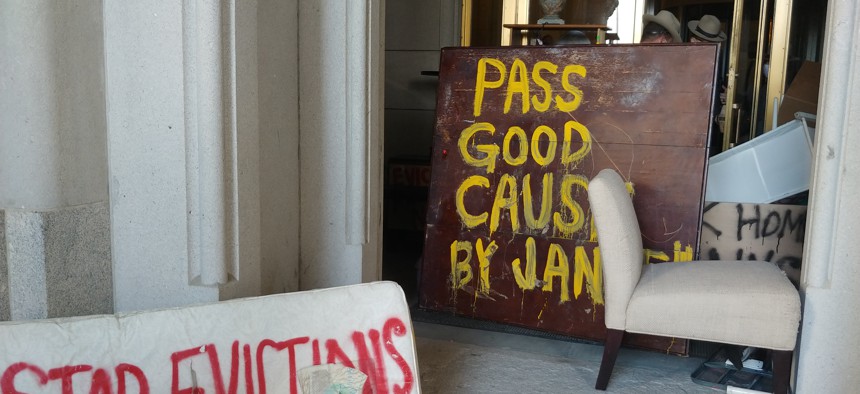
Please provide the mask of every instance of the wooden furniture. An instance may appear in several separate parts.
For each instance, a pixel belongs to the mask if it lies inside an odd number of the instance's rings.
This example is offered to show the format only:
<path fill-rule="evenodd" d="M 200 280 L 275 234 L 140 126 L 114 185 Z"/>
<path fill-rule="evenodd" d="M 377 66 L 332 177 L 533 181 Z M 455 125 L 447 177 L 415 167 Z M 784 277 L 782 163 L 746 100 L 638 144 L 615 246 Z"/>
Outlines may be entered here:
<path fill-rule="evenodd" d="M 421 265 L 421 308 L 593 340 L 605 339 L 600 254 L 592 234 L 585 186 L 600 168 L 618 168 L 634 183 L 643 237 L 643 251 L 650 263 L 695 259 L 701 224 L 708 135 L 717 49 L 716 45 L 641 45 L 576 45 L 557 50 L 547 47 L 444 48 L 441 53 L 439 88 L 426 225 L 424 255 Z M 687 339 L 625 335 L 625 344 L 679 354 L 687 354 Z"/>
<path fill-rule="evenodd" d="M 607 33 L 610 29 L 607 25 L 587 24 L 563 24 L 559 25 L 545 24 L 504 24 L 503 27 L 511 30 L 511 39 L 510 46 L 522 46 L 522 40 L 524 34 L 528 34 L 534 38 L 538 38 L 542 32 L 563 34 L 564 31 L 577 30 L 587 34 L 594 44 L 602 44 L 607 43 Z M 613 35 L 609 37 L 610 42 L 618 38 L 616 34 L 609 33 Z"/>

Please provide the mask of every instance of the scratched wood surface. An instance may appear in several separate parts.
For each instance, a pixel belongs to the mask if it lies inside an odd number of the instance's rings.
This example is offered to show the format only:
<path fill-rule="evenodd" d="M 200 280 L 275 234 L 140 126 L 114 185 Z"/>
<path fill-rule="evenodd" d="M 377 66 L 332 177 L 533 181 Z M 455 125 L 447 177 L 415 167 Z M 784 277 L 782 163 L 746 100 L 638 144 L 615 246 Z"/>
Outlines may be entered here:
<path fill-rule="evenodd" d="M 447 48 L 442 51 L 425 245 L 420 288 L 420 305 L 424 308 L 553 332 L 585 339 L 602 340 L 605 334 L 599 252 L 587 202 L 587 181 L 603 168 L 615 168 L 629 183 L 642 232 L 647 263 L 690 260 L 698 251 L 716 51 L 715 45 L 620 45 L 616 46 L 493 48 Z M 631 336 L 629 344 L 685 355 L 688 341 L 644 336 Z"/>

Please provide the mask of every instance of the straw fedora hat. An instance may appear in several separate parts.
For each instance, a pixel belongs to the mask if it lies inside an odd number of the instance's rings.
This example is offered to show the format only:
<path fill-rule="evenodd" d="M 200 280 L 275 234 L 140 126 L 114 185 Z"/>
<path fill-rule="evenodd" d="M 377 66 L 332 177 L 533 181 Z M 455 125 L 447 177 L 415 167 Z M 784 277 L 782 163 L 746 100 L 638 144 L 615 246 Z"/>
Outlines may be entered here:
<path fill-rule="evenodd" d="M 727 37 L 725 33 L 721 31 L 721 24 L 718 18 L 712 15 L 703 15 L 700 20 L 695 20 L 688 22 L 688 27 L 691 33 L 704 40 L 712 42 L 723 42 Z"/>
<path fill-rule="evenodd" d="M 643 25 L 653 22 L 658 24 L 666 29 L 672 35 L 674 42 L 678 43 L 682 42 L 680 34 L 681 23 L 674 14 L 666 10 L 661 10 L 655 15 L 651 15 L 649 14 L 643 15 Z"/>

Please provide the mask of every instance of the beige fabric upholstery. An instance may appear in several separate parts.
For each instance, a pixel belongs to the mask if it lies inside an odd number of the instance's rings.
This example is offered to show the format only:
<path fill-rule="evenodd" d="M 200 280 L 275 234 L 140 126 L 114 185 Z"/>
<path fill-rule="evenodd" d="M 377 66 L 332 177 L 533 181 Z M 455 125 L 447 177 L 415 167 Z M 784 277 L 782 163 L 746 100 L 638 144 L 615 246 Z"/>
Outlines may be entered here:
<path fill-rule="evenodd" d="M 604 169 L 588 183 L 588 196 L 599 240 L 600 252 L 603 263 L 605 314 L 605 324 L 608 328 L 624 330 L 625 326 L 627 304 L 640 277 L 643 261 L 643 253 L 641 235 L 635 212 L 624 182 L 616 172 L 610 169 Z"/>
<path fill-rule="evenodd" d="M 603 266 L 605 297 L 605 323 L 608 328 L 662 336 L 669 336 L 782 350 L 794 350 L 800 316 L 800 302 L 798 293 L 782 271 L 771 263 L 758 261 L 707 261 L 653 264 L 642 267 L 643 260 L 641 236 L 632 203 L 623 180 L 614 170 L 604 169 L 588 184 L 589 201 L 596 226 Z"/>
<path fill-rule="evenodd" d="M 769 262 L 759 261 L 697 261 L 695 262 L 651 264 L 644 267 L 640 281 L 633 294 L 627 309 L 626 331 L 631 332 L 669 336 L 781 350 L 794 350 L 800 316 L 800 302 L 798 292 L 779 268 Z"/>

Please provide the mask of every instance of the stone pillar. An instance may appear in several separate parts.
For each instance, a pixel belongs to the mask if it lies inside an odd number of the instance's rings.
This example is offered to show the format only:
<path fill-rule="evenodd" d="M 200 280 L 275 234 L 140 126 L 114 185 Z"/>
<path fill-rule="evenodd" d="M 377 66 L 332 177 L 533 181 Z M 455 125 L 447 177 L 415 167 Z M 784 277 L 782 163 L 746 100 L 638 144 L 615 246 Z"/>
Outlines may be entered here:
<path fill-rule="evenodd" d="M 102 2 L 98 1 L 59 3 L 48 1 L 10 1 L 0 6 L 0 23 L 3 27 L 4 38 L 0 43 L 0 85 L 4 87 L 0 99 L 0 211 L 5 211 L 0 230 L 4 244 L 0 251 L 0 319 L 26 319 L 112 312 L 112 288 L 110 258 L 110 239 L 108 230 L 106 138 L 103 60 Z"/>
<path fill-rule="evenodd" d="M 117 0 L 106 0 L 104 5 L 106 86 L 110 181 L 111 221 L 116 311 L 125 311 L 175 306 L 218 300 L 218 286 L 192 286 L 188 258 L 188 220 L 189 216 L 187 199 L 199 196 L 188 196 L 186 172 L 186 118 L 185 95 L 197 93 L 185 89 L 183 46 L 183 2 L 129 2 Z M 216 114 L 204 113 L 197 116 L 208 117 Z M 203 139 L 204 145 L 212 142 Z"/>
<path fill-rule="evenodd" d="M 796 393 L 820 393 L 853 392 L 860 384 L 860 377 L 853 370 L 860 362 L 860 354 L 856 351 L 860 346 L 860 303 L 860 267 L 857 263 L 860 250 L 857 240 L 857 230 L 860 226 L 860 215 L 856 214 L 857 197 L 860 191 L 860 136 L 856 131 L 860 124 L 860 81 L 857 76 L 860 71 L 860 52 L 854 43 L 860 40 L 860 22 L 854 17 L 860 10 L 860 4 L 853 1 L 837 0 L 828 2 L 824 55 L 815 145 L 815 153 L 801 282 L 804 307 L 797 366 Z"/>
<path fill-rule="evenodd" d="M 301 289 L 308 289 L 358 283 L 379 278 L 381 263 L 381 204 L 382 154 L 381 129 L 383 64 L 381 60 L 384 35 L 381 2 L 374 0 L 347 1 L 320 0 L 301 3 L 299 7 L 299 83 L 300 101 L 301 245 Z"/>
<path fill-rule="evenodd" d="M 142 3 L 110 0 L 105 6 L 108 120 L 110 137 L 111 195 L 117 310 L 135 310 L 170 306 L 297 290 L 299 224 L 294 216 L 299 209 L 297 180 L 290 175 L 298 173 L 298 152 L 297 95 L 296 76 L 297 44 L 289 39 L 297 35 L 296 2 L 213 0 Z"/>
<path fill-rule="evenodd" d="M 0 9 L 0 23 L 11 37 L 0 42 L 0 85 L 7 89 L 0 98 L 0 239 L 0 319 L 117 312 L 176 306 L 239 297 L 378 280 L 381 242 L 382 73 L 381 2 L 368 0 L 362 3 L 277 1 L 196 0 L 192 2 L 137 2 L 92 0 L 59 5 L 46 0 L 8 1 Z M 354 141 L 347 156 L 345 140 Z"/>
<path fill-rule="evenodd" d="M 236 6 L 232 0 L 197 0 L 183 2 L 182 29 L 181 41 L 183 58 L 182 67 L 184 110 L 186 207 L 187 213 L 189 280 L 196 285 L 218 285 L 239 279 L 238 260 L 238 208 L 236 68 Z"/>
<path fill-rule="evenodd" d="M 297 0 L 259 0 L 256 12 L 257 52 L 238 57 L 243 60 L 252 56 L 257 59 L 257 95 L 259 103 L 259 174 L 260 234 L 261 289 L 264 294 L 293 291 L 299 290 L 300 218 L 299 112 L 298 11 Z"/>

